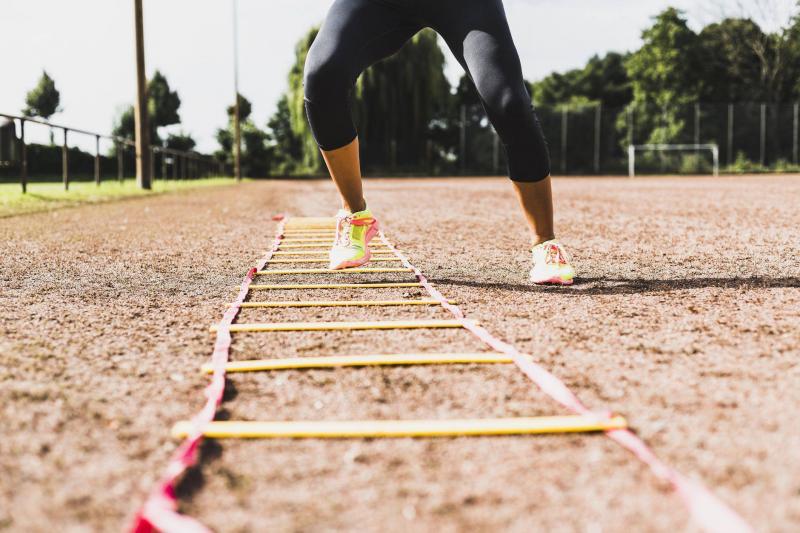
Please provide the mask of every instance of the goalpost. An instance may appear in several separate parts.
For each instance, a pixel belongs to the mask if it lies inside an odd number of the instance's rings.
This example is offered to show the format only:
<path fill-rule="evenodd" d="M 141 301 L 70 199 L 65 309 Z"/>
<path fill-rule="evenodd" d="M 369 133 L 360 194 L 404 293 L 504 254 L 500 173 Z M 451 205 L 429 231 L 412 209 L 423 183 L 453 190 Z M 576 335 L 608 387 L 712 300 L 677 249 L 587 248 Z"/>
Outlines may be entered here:
<path fill-rule="evenodd" d="M 648 144 L 644 145 L 629 145 L 628 149 L 629 167 L 629 177 L 635 177 L 636 165 L 636 153 L 650 151 L 665 152 L 672 151 L 670 152 L 691 151 L 695 152 L 704 151 L 710 151 L 713 159 L 713 172 L 715 177 L 719 175 L 719 147 L 715 144 Z"/>

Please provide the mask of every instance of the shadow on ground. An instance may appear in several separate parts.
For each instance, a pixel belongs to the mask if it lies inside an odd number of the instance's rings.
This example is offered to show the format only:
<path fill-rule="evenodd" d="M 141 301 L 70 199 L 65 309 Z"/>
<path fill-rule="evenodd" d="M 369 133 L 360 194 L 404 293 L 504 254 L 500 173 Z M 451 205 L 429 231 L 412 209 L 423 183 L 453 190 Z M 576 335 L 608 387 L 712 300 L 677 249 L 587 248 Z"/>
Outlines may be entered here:
<path fill-rule="evenodd" d="M 203 471 L 206 466 L 222 457 L 223 449 L 221 444 L 217 440 L 205 438 L 200 445 L 197 461 L 184 474 L 175 488 L 176 494 L 179 500 L 183 498 L 189 499 L 203 488 L 205 481 L 205 476 Z M 238 395 L 238 391 L 234 383 L 230 380 L 226 380 L 226 384 L 223 395 L 223 402 L 229 402 L 235 399 Z M 231 420 L 230 412 L 224 408 L 217 409 L 214 419 L 216 421 L 220 421 Z"/>
<path fill-rule="evenodd" d="M 431 279 L 435 284 L 477 288 L 506 290 L 518 292 L 538 292 L 557 291 L 566 295 L 590 295 L 631 294 L 712 288 L 743 289 L 786 288 L 800 288 L 800 277 L 776 278 L 759 278 L 689 278 L 658 280 L 630 279 L 580 278 L 570 287 L 547 286 L 507 283 L 472 281 L 453 279 Z"/>
<path fill-rule="evenodd" d="M 178 499 L 189 499 L 200 491 L 205 484 L 205 478 L 203 470 L 206 465 L 218 459 L 222 456 L 222 446 L 218 441 L 211 439 L 204 439 L 200 445 L 198 459 L 196 463 L 186 471 L 175 488 L 175 492 Z"/>

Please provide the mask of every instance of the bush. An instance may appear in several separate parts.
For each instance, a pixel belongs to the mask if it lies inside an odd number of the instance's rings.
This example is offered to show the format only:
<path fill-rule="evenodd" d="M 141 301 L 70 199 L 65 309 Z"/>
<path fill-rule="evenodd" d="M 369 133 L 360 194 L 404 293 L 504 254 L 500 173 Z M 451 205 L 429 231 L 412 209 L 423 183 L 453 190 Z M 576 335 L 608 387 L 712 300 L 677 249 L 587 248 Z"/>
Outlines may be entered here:
<path fill-rule="evenodd" d="M 736 159 L 733 164 L 728 167 L 727 171 L 728 173 L 737 174 L 762 173 L 768 171 L 763 166 L 748 159 L 744 153 L 740 151 L 737 155 Z"/>
<path fill-rule="evenodd" d="M 681 174 L 708 174 L 713 172 L 713 162 L 707 152 L 705 154 L 689 153 L 682 154 L 681 157 L 679 172 Z"/>
<path fill-rule="evenodd" d="M 774 171 L 781 173 L 800 173 L 800 165 L 794 164 L 785 159 L 779 159 L 774 166 Z"/>

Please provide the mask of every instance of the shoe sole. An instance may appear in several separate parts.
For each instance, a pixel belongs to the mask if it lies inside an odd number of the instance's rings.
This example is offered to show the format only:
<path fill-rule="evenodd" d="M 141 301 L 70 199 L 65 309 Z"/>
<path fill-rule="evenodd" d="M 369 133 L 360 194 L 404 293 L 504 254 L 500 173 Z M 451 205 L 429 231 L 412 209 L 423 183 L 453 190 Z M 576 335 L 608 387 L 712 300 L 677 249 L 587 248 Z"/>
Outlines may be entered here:
<path fill-rule="evenodd" d="M 377 221 L 368 230 L 365 236 L 365 253 L 363 257 L 357 260 L 345 261 L 333 267 L 329 267 L 330 270 L 341 270 L 349 268 L 356 268 L 364 265 L 370 261 L 372 255 L 369 246 L 371 241 L 379 231 L 379 227 Z"/>
<path fill-rule="evenodd" d="M 559 277 L 553 277 L 543 280 L 531 280 L 534 284 L 539 285 L 552 285 L 569 286 L 573 284 L 574 280 L 570 279 L 566 280 Z"/>

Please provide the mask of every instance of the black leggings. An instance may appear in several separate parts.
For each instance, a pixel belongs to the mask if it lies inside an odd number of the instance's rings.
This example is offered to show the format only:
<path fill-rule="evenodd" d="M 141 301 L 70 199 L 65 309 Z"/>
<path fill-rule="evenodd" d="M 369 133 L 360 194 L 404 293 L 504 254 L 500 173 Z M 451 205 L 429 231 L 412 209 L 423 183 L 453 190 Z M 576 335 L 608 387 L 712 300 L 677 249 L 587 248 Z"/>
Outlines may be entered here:
<path fill-rule="evenodd" d="M 487 114 L 506 149 L 510 178 L 515 181 L 528 182 L 540 181 L 550 175 L 550 158 L 544 137 L 522 77 L 520 61 L 512 39 L 501 0 L 335 0 L 320 31 L 309 52 L 305 67 L 305 104 L 312 131 L 319 146 L 327 151 L 342 147 L 353 141 L 357 135 L 351 116 L 350 95 L 357 78 L 368 66 L 396 52 L 414 35 L 425 27 L 430 27 L 440 34 L 476 86 Z"/>

